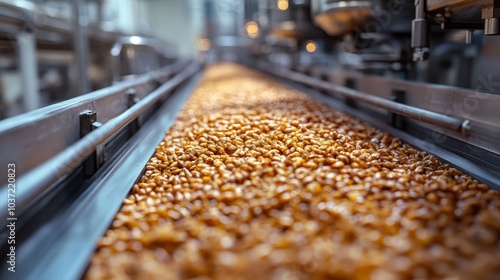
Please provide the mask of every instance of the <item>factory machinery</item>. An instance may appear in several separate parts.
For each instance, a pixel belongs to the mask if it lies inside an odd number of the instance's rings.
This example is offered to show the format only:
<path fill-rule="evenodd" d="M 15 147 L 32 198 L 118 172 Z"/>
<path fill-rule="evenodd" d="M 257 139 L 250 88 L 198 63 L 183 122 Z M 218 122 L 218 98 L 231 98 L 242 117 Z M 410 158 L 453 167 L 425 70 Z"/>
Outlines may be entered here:
<path fill-rule="evenodd" d="M 253 272 L 256 277 L 278 277 L 288 275 L 300 279 L 332 277 L 386 279 L 444 277 L 495 279 L 499 276 L 499 214 L 500 162 L 500 101 L 498 77 L 500 0 L 396 1 L 281 0 L 277 1 L 246 1 L 247 34 L 250 39 L 241 44 L 224 45 L 222 38 L 209 35 L 211 46 L 204 48 L 198 61 L 171 61 L 163 68 L 132 77 L 108 87 L 0 122 L 1 166 L 15 163 L 15 208 L 5 198 L 0 203 L 0 219 L 9 222 L 15 216 L 15 275 L 8 271 L 11 249 L 6 241 L 13 229 L 2 228 L 2 279 L 68 279 L 108 277 L 160 277 L 172 272 L 172 279 L 194 277 L 205 274 L 217 278 L 249 271 L 241 267 L 259 265 L 265 273 Z M 330 275 L 322 264 L 333 249 L 324 251 L 315 266 L 302 264 L 290 270 L 273 270 L 271 263 L 301 264 L 287 254 L 275 255 L 265 245 L 265 235 L 252 253 L 264 262 L 234 261 L 241 253 L 221 253 L 214 258 L 204 255 L 219 270 L 199 269 L 174 263 L 187 256 L 164 249 L 153 257 L 171 265 L 163 274 L 140 274 L 149 267 L 145 256 L 131 273 L 128 258 L 117 259 L 107 275 L 102 263 L 109 241 L 120 228 L 130 225 L 120 220 L 130 205 L 147 205 L 140 202 L 153 188 L 147 178 L 160 167 L 173 173 L 165 177 L 165 190 L 172 180 L 179 180 L 167 196 L 182 206 L 188 194 L 178 197 L 175 186 L 187 185 L 209 201 L 219 198 L 201 184 L 230 188 L 231 196 L 224 197 L 226 205 L 238 200 L 238 187 L 246 181 L 236 173 L 223 175 L 238 163 L 208 159 L 204 163 L 214 167 L 227 166 L 218 178 L 175 163 L 165 166 L 167 159 L 239 154 L 238 143 L 248 141 L 243 132 L 230 138 L 233 144 L 224 144 L 224 133 L 216 130 L 204 137 L 208 144 L 183 153 L 172 150 L 183 141 L 183 132 L 192 144 L 197 142 L 188 134 L 204 124 L 235 125 L 215 109 L 239 116 L 238 108 L 248 110 L 249 118 L 264 126 L 253 131 L 264 134 L 281 127 L 292 134 L 297 126 L 304 131 L 325 125 L 320 135 L 327 135 L 321 145 L 307 135 L 285 141 L 277 135 L 274 141 L 255 140 L 256 147 L 275 147 L 269 158 L 285 154 L 297 140 L 322 146 L 328 137 L 336 149 L 334 160 L 324 159 L 333 174 L 329 185 L 311 184 L 319 178 L 303 176 L 304 183 L 280 174 L 266 175 L 264 167 L 246 158 L 248 169 L 258 171 L 264 189 L 275 193 L 276 183 L 306 191 L 296 211 L 309 206 L 328 189 L 338 204 L 319 203 L 317 216 L 305 216 L 304 226 L 298 229 L 296 217 L 277 217 L 278 236 L 284 232 L 317 232 L 325 223 L 335 224 L 334 220 L 323 219 L 321 209 L 332 210 L 338 222 L 350 211 L 366 211 L 370 195 L 363 200 L 361 193 L 373 187 L 391 189 L 394 207 L 407 190 L 408 201 L 453 201 L 451 209 L 441 206 L 458 220 L 454 226 L 475 229 L 472 224 L 478 221 L 484 226 L 464 242 L 449 237 L 456 247 L 462 263 L 486 263 L 461 275 L 452 259 L 450 271 L 426 267 L 414 267 L 405 256 L 416 254 L 394 232 L 380 243 L 401 249 L 393 263 L 395 271 L 376 269 L 383 261 L 370 263 L 356 271 L 340 270 L 338 263 L 346 267 L 364 257 L 373 261 L 373 252 L 356 254 L 351 247 L 334 247 L 347 257 L 331 267 Z M 405 164 L 406 156 L 419 155 L 423 165 L 407 168 L 422 175 L 396 182 L 409 187 L 394 191 L 381 174 L 344 181 L 346 166 L 357 168 L 364 165 L 339 152 L 350 149 L 338 146 L 357 138 L 361 153 L 387 144 L 386 149 L 395 149 L 402 145 L 395 137 L 412 146 L 394 165 Z M 159 240 L 192 253 L 215 248 L 203 245 L 203 241 L 187 243 L 176 227 L 186 227 L 189 205 L 178 209 L 169 202 L 173 210 L 165 210 L 164 222 L 180 235 L 173 238 L 165 225 L 162 238 L 153 236 L 141 243 L 121 243 L 110 250 L 144 250 Z M 278 208 L 268 211 L 264 202 L 257 207 L 251 201 L 261 201 L 265 196 L 248 200 L 254 218 L 284 211 L 294 201 L 279 191 Z M 272 125 L 263 121 L 267 115 L 284 111 L 307 114 L 295 124 L 294 113 L 289 113 L 291 127 L 285 122 Z M 434 253 L 429 259 L 449 251 L 433 248 L 429 232 L 413 228 L 420 245 Z M 405 220 L 409 214 L 441 223 L 441 216 L 407 210 L 395 219 Z M 6 171 L 0 174 L 2 184 L 0 197 L 8 197 L 13 187 Z M 464 213 L 461 194 L 480 202 L 469 207 L 471 218 L 456 218 Z M 463 180 L 431 184 L 425 176 L 426 172 Z M 207 216 L 200 215 L 206 228 L 227 223 L 215 219 L 207 207 Z M 328 130 L 330 123 L 357 125 L 356 132 Z M 301 240 L 300 234 L 272 245 L 284 250 Z M 181 110 L 203 75 L 208 75 L 196 91 L 196 97 L 207 102 L 193 100 L 185 110 Z M 313 173 L 324 166 L 306 160 L 297 164 Z M 247 67 L 210 65 L 228 57 Z M 235 92 L 240 101 L 223 96 L 205 100 L 206 96 L 217 95 L 217 91 Z M 355 181 L 361 185 L 337 197 L 335 193 Z M 221 238 L 221 250 L 236 246 L 232 238 Z M 412 182 L 426 187 L 426 199 L 419 197 Z M 378 152 L 363 156 L 367 163 L 382 158 Z M 232 186 L 221 185 L 227 176 L 236 176 Z M 233 78 L 244 72 L 255 85 L 254 93 L 245 77 Z M 98 243 L 100 250 L 93 264 L 89 264 Z M 302 157 L 303 142 L 292 149 Z M 347 209 L 342 198 L 359 206 Z M 462 229 L 448 228 L 450 233 L 460 236 Z M 388 176 L 397 176 L 393 165 L 383 165 L 393 171 Z M 160 215 L 161 206 L 151 202 L 154 210 Z M 270 230 L 266 219 L 262 217 L 262 228 Z M 444 171 L 437 160 L 450 165 Z M 307 150 L 309 159 L 319 151 Z M 149 217 L 141 216 L 136 222 L 148 221 Z M 126 41 L 113 47 L 116 53 Z M 325 106 L 337 112 L 330 116 Z M 358 224 L 365 220 L 353 214 Z M 431 222 L 419 224 L 424 230 Z M 247 232 L 254 232 L 249 221 Z M 376 128 L 360 129 L 367 124 Z M 226 88 L 219 84 L 230 80 Z M 165 134 L 175 122 L 175 129 Z M 418 154 L 415 149 L 431 154 Z M 199 149 L 207 150 L 199 156 Z M 357 236 L 354 228 L 350 236 Z"/>

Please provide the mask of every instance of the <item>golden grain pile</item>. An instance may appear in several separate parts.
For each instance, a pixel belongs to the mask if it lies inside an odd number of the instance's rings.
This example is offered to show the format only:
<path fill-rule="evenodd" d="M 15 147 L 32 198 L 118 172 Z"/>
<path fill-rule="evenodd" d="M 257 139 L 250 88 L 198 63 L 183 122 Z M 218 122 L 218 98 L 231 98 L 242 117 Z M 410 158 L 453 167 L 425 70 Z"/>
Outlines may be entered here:
<path fill-rule="evenodd" d="M 336 112 L 304 95 L 243 67 L 230 64 L 219 64 L 209 68 L 202 82 L 146 166 L 146 171 L 131 191 L 108 231 L 100 241 L 85 277 L 89 279 L 408 279 L 500 279 L 500 195 L 455 169 L 383 132 L 340 112 Z"/>

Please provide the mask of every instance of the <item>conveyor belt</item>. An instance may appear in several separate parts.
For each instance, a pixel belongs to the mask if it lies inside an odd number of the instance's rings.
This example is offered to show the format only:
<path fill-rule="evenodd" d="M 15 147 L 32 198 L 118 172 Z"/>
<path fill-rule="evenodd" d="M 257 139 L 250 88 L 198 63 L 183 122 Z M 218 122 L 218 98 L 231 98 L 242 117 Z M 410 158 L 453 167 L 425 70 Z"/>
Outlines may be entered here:
<path fill-rule="evenodd" d="M 147 164 L 143 175 L 133 187 L 107 232 L 101 239 L 86 275 L 87 279 L 126 277 L 137 279 L 171 279 L 205 277 L 217 279 L 239 278 L 280 279 L 284 277 L 315 279 L 334 278 L 364 279 L 435 278 L 494 279 L 500 277 L 500 194 L 432 156 L 417 150 L 386 133 L 340 112 L 331 109 L 303 94 L 267 79 L 262 75 L 236 65 L 216 65 L 209 69 L 203 82 L 194 94 Z"/>

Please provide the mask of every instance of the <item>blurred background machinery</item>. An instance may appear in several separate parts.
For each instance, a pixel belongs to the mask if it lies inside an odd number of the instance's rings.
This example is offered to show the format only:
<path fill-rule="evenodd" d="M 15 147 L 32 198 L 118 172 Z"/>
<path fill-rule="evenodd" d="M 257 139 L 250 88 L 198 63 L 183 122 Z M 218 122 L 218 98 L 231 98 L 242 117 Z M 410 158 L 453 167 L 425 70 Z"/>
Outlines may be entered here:
<path fill-rule="evenodd" d="M 189 4 L 176 1 L 99 1 L 71 1 L 67 0 L 33 1 L 18 0 L 14 1 L 0 1 L 0 84 L 0 117 L 5 118 L 39 108 L 108 86 L 125 76 L 155 70 L 176 60 L 179 56 L 178 50 L 184 56 L 192 56 L 193 49 L 190 36 L 193 23 L 173 28 L 161 14 L 154 15 L 167 7 L 178 20 L 188 13 Z M 180 48 L 175 48 L 172 42 L 176 43 Z"/>

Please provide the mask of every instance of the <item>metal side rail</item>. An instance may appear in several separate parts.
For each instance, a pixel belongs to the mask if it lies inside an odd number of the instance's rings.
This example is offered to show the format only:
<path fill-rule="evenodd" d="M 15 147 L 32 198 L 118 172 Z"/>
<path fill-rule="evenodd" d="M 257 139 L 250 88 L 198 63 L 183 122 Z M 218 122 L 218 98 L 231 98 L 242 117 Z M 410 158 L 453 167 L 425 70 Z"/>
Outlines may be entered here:
<path fill-rule="evenodd" d="M 300 83 L 319 88 L 323 90 L 330 91 L 341 96 L 369 104 L 406 117 L 422 122 L 435 125 L 444 128 L 461 132 L 464 136 L 468 135 L 470 129 L 468 120 L 461 120 L 456 118 L 411 106 L 371 95 L 343 86 L 333 84 L 299 73 L 282 68 L 273 67 L 275 68 L 267 68 L 266 72 L 295 81 Z"/>
<path fill-rule="evenodd" d="M 189 65 L 189 61 L 180 61 L 156 71 L 152 71 L 143 75 L 132 81 L 121 82 L 108 87 L 24 114 L 0 121 L 0 166 L 6 166 L 10 163 L 16 163 L 16 174 L 20 176 L 25 174 L 32 169 L 48 160 L 69 147 L 81 138 L 80 123 L 80 113 L 86 110 L 95 112 L 97 122 L 104 123 L 129 109 L 133 102 L 142 99 L 161 84 L 165 82 L 172 76 L 179 72 Z M 4 185 L 7 180 L 7 173 L 0 173 L 0 186 Z"/>
<path fill-rule="evenodd" d="M 16 198 L 16 216 L 19 216 L 45 194 L 51 190 L 56 184 L 68 176 L 74 169 L 78 167 L 100 146 L 120 132 L 129 124 L 152 106 L 166 97 L 166 95 L 200 70 L 201 66 L 197 63 L 193 62 L 173 78 L 168 81 L 121 114 L 111 119 L 99 127 L 56 155 L 45 161 L 25 174 L 20 174 L 16 181 L 18 186 L 22 186 L 17 189 Z M 6 220 L 9 216 L 8 210 L 7 200 L 0 202 L 0 219 Z M 0 196 L 7 197 L 8 191 L 7 186 L 3 186 L 0 190 Z"/>

